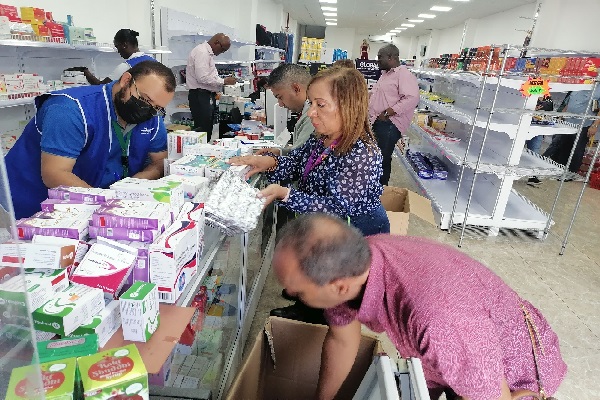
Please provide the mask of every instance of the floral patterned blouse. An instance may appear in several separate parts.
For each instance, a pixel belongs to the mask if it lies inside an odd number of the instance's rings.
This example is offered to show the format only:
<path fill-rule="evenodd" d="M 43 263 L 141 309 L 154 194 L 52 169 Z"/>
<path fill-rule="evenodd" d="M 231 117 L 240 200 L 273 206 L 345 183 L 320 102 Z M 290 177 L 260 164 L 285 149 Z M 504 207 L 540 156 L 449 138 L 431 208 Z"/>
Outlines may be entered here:
<path fill-rule="evenodd" d="M 382 173 L 382 156 L 377 146 L 369 147 L 361 140 L 357 141 L 347 154 L 338 156 L 332 152 L 308 172 L 304 181 L 303 176 L 312 153 L 316 156 L 322 155 L 326 148 L 321 140 L 312 135 L 303 146 L 293 150 L 286 156 L 277 157 L 278 161 L 278 166 L 275 171 L 266 174 L 270 182 L 281 182 L 282 185 L 291 187 L 291 192 L 287 201 L 279 204 L 293 211 L 299 213 L 321 212 L 336 215 L 343 218 L 367 214 L 381 206 L 380 199 L 383 189 L 379 181 Z M 298 181 L 297 187 L 293 187 L 290 182 Z"/>

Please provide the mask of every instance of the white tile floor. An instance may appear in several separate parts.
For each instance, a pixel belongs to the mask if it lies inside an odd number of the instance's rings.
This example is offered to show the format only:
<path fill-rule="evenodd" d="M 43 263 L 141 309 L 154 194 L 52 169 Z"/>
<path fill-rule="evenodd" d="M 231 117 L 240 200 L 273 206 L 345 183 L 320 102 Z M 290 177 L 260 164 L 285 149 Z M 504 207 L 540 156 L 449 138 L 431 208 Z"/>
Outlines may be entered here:
<path fill-rule="evenodd" d="M 520 294 L 539 308 L 549 321 L 560 338 L 562 354 L 568 366 L 568 374 L 556 395 L 561 400 L 570 399 L 579 400 L 600 399 L 600 305 L 600 191 L 587 188 L 565 255 L 559 255 L 562 238 L 567 228 L 581 186 L 580 182 L 567 182 L 563 190 L 550 236 L 544 241 L 529 239 L 522 240 L 511 238 L 470 238 L 465 240 L 461 250 L 487 265 Z M 260 301 L 249 341 L 253 340 L 271 309 L 290 304 L 280 297 L 281 289 L 270 273 Z M 557 181 L 545 181 L 539 188 L 533 188 L 517 181 L 516 188 L 544 210 L 549 211 L 558 188 Z M 409 235 L 429 237 L 452 246 L 458 245 L 458 233 L 448 234 L 428 225 L 417 218 L 411 218 Z M 391 185 L 416 190 L 415 184 L 398 163 L 394 162 Z"/>

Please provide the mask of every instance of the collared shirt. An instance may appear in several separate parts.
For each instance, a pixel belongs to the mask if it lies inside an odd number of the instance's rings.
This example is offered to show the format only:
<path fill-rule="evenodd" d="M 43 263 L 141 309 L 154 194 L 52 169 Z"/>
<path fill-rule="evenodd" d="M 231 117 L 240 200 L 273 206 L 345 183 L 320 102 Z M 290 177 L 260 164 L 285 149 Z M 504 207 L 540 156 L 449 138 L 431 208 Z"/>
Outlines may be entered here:
<path fill-rule="evenodd" d="M 127 62 L 123 62 L 117 66 L 109 76 L 110 79 L 114 81 L 120 79 L 123 74 L 124 73 L 130 69 L 131 67 Z M 146 53 L 140 52 L 135 52 L 126 60 L 130 60 L 144 55 Z"/>
<path fill-rule="evenodd" d="M 224 79 L 219 77 L 217 69 L 214 60 L 214 53 L 208 42 L 204 42 L 193 49 L 189 55 L 186 70 L 186 83 L 189 89 L 202 89 L 214 92 L 221 92 L 224 84 Z"/>
<path fill-rule="evenodd" d="M 330 325 L 343 326 L 356 319 L 375 332 L 385 332 L 403 357 L 416 357 L 421 359 L 427 384 L 430 389 L 452 388 L 459 396 L 475 400 L 488 400 L 500 397 L 500 383 L 503 376 L 512 390 L 519 388 L 538 391 L 532 352 L 532 345 L 520 304 L 528 310 L 539 332 L 544 354 L 540 358 L 540 374 L 547 394 L 553 394 L 566 374 L 566 366 L 561 357 L 558 338 L 542 315 L 533 305 L 522 299 L 493 272 L 475 260 L 449 247 L 421 238 L 384 235 L 367 237 L 372 255 L 370 271 L 359 306 L 349 303 L 324 311 Z"/>
<path fill-rule="evenodd" d="M 294 128 L 294 142 L 292 148 L 293 150 L 303 145 L 315 131 L 315 129 L 308 115 L 308 111 L 310 108 L 309 102 L 306 101 L 302 111 L 302 115 L 298 120 Z"/>
<path fill-rule="evenodd" d="M 382 71 L 381 76 L 373 88 L 371 94 L 369 101 L 369 117 L 372 125 L 379 115 L 388 108 L 392 108 L 396 114 L 389 118 L 401 133 L 407 131 L 414 113 L 415 109 L 419 102 L 419 90 L 416 77 L 404 66 L 399 66 L 386 71 Z"/>
<path fill-rule="evenodd" d="M 368 214 L 375 210 L 381 205 L 380 198 L 383 188 L 379 181 L 382 173 L 382 157 L 378 147 L 368 146 L 359 139 L 346 155 L 337 155 L 331 152 L 324 160 L 307 173 L 306 180 L 298 183 L 298 188 L 291 188 L 288 200 L 279 204 L 290 210 L 301 214 L 313 212 L 321 212 L 339 216 L 343 218 Z M 322 142 L 312 134 L 309 139 L 300 147 L 293 150 L 286 156 L 277 157 L 278 165 L 275 171 L 266 174 L 270 182 L 283 182 L 287 184 L 301 180 L 312 152 L 318 155 L 323 154 L 325 148 Z"/>
<path fill-rule="evenodd" d="M 593 104 L 589 102 L 592 91 L 574 91 L 570 93 L 565 112 L 579 114 L 586 114 L 586 107 L 588 116 L 589 115 L 597 115 L 592 108 Z M 592 98 L 592 100 L 600 101 L 600 85 L 595 88 Z M 581 124 L 581 119 L 571 118 L 567 121 L 577 125 Z M 595 121 L 591 119 L 586 119 L 583 126 L 588 127 Z M 587 107 L 590 103 L 590 107 L 588 109 Z"/>

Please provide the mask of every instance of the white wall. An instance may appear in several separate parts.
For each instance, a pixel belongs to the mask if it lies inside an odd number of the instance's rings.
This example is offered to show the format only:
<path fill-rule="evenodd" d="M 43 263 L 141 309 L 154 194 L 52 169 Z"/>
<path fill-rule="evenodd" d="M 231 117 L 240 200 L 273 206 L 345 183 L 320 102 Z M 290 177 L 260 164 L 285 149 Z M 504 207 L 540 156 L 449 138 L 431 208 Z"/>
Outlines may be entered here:
<path fill-rule="evenodd" d="M 355 49 L 355 28 L 339 28 L 335 26 L 327 26 L 325 32 L 325 40 L 327 49 L 331 51 L 331 55 L 334 49 L 341 49 L 348 52 L 348 57 L 350 60 L 359 56 L 358 48 Z"/>
<path fill-rule="evenodd" d="M 531 44 L 540 47 L 579 50 L 600 51 L 600 41 L 598 33 L 598 19 L 600 15 L 600 0 L 543 0 L 541 8 L 538 24 L 534 33 Z"/>
<path fill-rule="evenodd" d="M 437 46 L 432 46 L 431 52 L 427 51 L 431 56 L 448 53 L 457 53 L 459 52 L 464 30 L 464 24 L 462 24 L 454 27 L 438 31 L 439 37 L 438 41 Z"/>
<path fill-rule="evenodd" d="M 535 3 L 532 3 L 486 17 L 478 19 L 474 41 L 470 45 L 464 47 L 475 47 L 489 45 L 493 44 L 497 45 L 508 44 L 522 45 L 527 34 L 526 31 L 531 29 L 533 21 L 529 19 L 520 18 L 520 17 L 533 18 L 536 7 Z"/>

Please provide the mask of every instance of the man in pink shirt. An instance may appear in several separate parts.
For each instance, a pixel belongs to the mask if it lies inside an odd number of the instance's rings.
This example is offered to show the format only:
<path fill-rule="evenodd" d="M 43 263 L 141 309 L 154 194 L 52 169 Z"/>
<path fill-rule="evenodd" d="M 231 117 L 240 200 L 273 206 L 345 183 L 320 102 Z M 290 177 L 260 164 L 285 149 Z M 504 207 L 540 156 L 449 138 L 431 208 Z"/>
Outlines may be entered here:
<path fill-rule="evenodd" d="M 218 33 L 209 40 L 195 47 L 189 55 L 186 70 L 186 83 L 189 89 L 188 99 L 190 109 L 194 122 L 194 131 L 207 132 L 207 139 L 210 141 L 213 128 L 213 116 L 215 105 L 216 92 L 221 92 L 224 85 L 234 85 L 237 80 L 233 77 L 220 78 L 213 58 L 229 50 L 231 44 L 229 37 L 222 33 Z"/>
<path fill-rule="evenodd" d="M 383 157 L 383 172 L 380 182 L 384 185 L 388 184 L 391 171 L 391 160 L 394 148 L 402 133 L 408 129 L 416 107 L 419 101 L 419 90 L 416 77 L 404 66 L 400 65 L 398 48 L 393 43 L 381 48 L 378 53 L 378 59 L 379 67 L 382 71 L 381 76 L 371 92 L 369 103 L 369 114 L 371 124 Z"/>
<path fill-rule="evenodd" d="M 510 400 L 512 395 L 539 393 L 541 385 L 546 395 L 554 394 L 567 372 L 561 356 L 557 337 L 539 311 L 527 301 L 522 299 L 496 275 L 482 264 L 451 248 L 420 238 L 384 235 L 365 237 L 344 221 L 322 214 L 303 215 L 288 223 L 281 233 L 273 259 L 274 270 L 279 281 L 291 295 L 296 295 L 309 306 L 326 309 L 325 314 L 330 326 L 323 345 L 320 374 L 316 397 L 321 400 L 334 398 L 354 363 L 360 341 L 361 323 L 377 333 L 385 332 L 403 357 L 416 357 L 421 359 L 431 398 L 437 400 L 444 392 L 449 400 L 460 398 L 474 400 Z M 536 342 L 537 368 L 534 360 L 532 340 Z M 526 318 L 532 323 L 529 330 Z"/>

